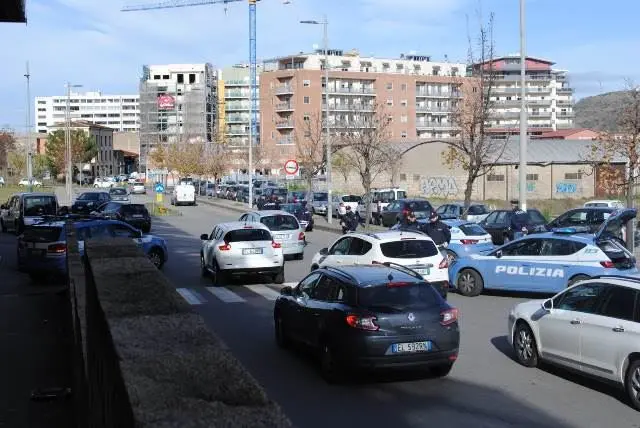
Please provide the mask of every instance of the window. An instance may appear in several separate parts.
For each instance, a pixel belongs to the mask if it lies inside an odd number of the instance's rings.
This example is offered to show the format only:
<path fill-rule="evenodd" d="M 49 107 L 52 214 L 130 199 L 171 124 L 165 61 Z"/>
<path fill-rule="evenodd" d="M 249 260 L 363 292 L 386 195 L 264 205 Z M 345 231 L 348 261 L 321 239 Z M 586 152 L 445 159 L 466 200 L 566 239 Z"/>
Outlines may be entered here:
<path fill-rule="evenodd" d="M 303 101 L 304 104 L 310 104 L 310 97 L 308 96 L 304 96 Z"/>
<path fill-rule="evenodd" d="M 545 239 L 542 245 L 541 251 L 541 255 L 546 256 L 565 256 L 573 254 L 580 250 L 586 246 L 586 244 L 567 240 L 563 239 Z"/>
<path fill-rule="evenodd" d="M 261 217 L 260 222 L 266 226 L 272 231 L 287 231 L 296 230 L 300 228 L 299 224 L 297 220 L 294 216 L 290 215 L 274 215 L 276 216 Z"/>
<path fill-rule="evenodd" d="M 313 288 L 310 291 L 310 298 L 315 300 L 322 301 L 328 301 L 330 294 L 332 290 L 337 284 L 335 280 L 329 276 L 323 275 Z"/>
<path fill-rule="evenodd" d="M 400 181 L 405 181 L 407 180 L 407 176 L 406 173 L 400 173 L 399 175 Z"/>
<path fill-rule="evenodd" d="M 487 182 L 504 182 L 505 178 L 504 174 L 488 174 L 487 177 Z"/>
<path fill-rule="evenodd" d="M 557 296 L 553 299 L 553 307 L 556 309 L 563 310 L 586 313 L 594 313 L 599 299 L 606 287 L 601 284 L 585 284 L 571 288 L 561 295 Z"/>
<path fill-rule="evenodd" d="M 488 208 L 484 205 L 471 205 L 468 210 L 468 213 L 472 215 L 479 215 L 488 214 L 489 212 Z"/>
<path fill-rule="evenodd" d="M 565 180 L 578 180 L 582 179 L 582 172 L 577 172 L 575 173 L 566 173 L 564 174 Z"/>
<path fill-rule="evenodd" d="M 372 306 L 379 308 L 387 308 L 400 310 L 404 311 L 410 308 L 427 308 L 439 305 L 441 300 L 434 288 L 425 282 L 417 282 L 395 287 L 390 287 L 385 284 L 376 286 L 360 288 L 358 295 L 358 301 L 363 307 Z"/>
<path fill-rule="evenodd" d="M 401 115 L 400 120 L 401 123 L 407 123 L 408 121 L 408 116 L 406 115 Z"/>
<path fill-rule="evenodd" d="M 297 293 L 305 295 L 308 299 L 312 296 L 314 287 L 318 281 L 318 279 L 322 276 L 318 273 L 312 273 L 301 281 L 296 290 Z"/>
<path fill-rule="evenodd" d="M 407 133 L 408 132 L 405 131 L 401 132 L 401 138 L 407 138 Z"/>
<path fill-rule="evenodd" d="M 351 241 L 351 238 L 346 237 L 348 238 L 344 238 L 336 243 L 334 245 L 329 252 L 329 254 L 334 255 L 347 255 L 349 250 L 349 246 Z"/>
<path fill-rule="evenodd" d="M 162 78 L 164 80 L 169 80 L 170 76 L 168 75 L 163 75 Z"/>
<path fill-rule="evenodd" d="M 111 224 L 110 227 L 112 236 L 116 238 L 132 238 L 137 237 L 137 233 L 130 228 L 120 224 Z"/>
<path fill-rule="evenodd" d="M 399 259 L 407 259 L 431 257 L 438 254 L 438 250 L 432 241 L 425 240 L 419 239 L 421 240 L 406 240 L 389 242 L 381 244 L 380 248 L 384 256 L 388 258 Z"/>
<path fill-rule="evenodd" d="M 189 83 L 192 84 L 196 83 L 196 74 L 189 74 Z"/>
<path fill-rule="evenodd" d="M 349 249 L 349 255 L 353 255 L 357 256 L 364 255 L 370 251 L 372 247 L 372 244 L 364 240 L 357 238 L 352 238 Z"/>
<path fill-rule="evenodd" d="M 405 99 L 401 100 L 401 106 L 406 107 L 407 107 L 408 103 L 409 102 Z"/>
<path fill-rule="evenodd" d="M 401 84 L 401 90 L 402 92 L 406 92 L 407 90 L 407 85 L 408 84 L 405 83 Z"/>
<path fill-rule="evenodd" d="M 386 82 L 386 89 L 388 90 L 392 90 L 393 88 L 393 84 L 392 82 L 388 82 L 387 84 Z"/>
<path fill-rule="evenodd" d="M 309 114 L 306 114 L 303 116 L 303 120 L 306 122 L 310 121 L 310 116 Z"/>
<path fill-rule="evenodd" d="M 160 80 L 161 76 L 159 75 L 154 75 L 153 78 L 153 80 Z"/>
<path fill-rule="evenodd" d="M 538 256 L 541 254 L 542 240 L 540 239 L 528 239 L 512 243 L 512 244 L 502 248 L 502 252 L 504 256 Z"/>
<path fill-rule="evenodd" d="M 272 241 L 271 235 L 269 231 L 262 229 L 237 229 L 239 230 L 234 230 L 227 233 L 224 240 L 228 243 L 237 242 L 267 241 Z"/>
<path fill-rule="evenodd" d="M 386 104 L 388 106 L 393 106 L 393 99 L 387 99 Z"/>
<path fill-rule="evenodd" d="M 538 181 L 538 174 L 527 174 L 526 176 L 526 180 L 529 181 Z"/>
<path fill-rule="evenodd" d="M 636 311 L 635 307 L 638 294 L 636 290 L 630 288 L 619 286 L 609 286 L 603 294 L 601 306 L 598 312 L 600 315 L 627 321 L 639 321 L 634 312 Z"/>
<path fill-rule="evenodd" d="M 184 76 L 181 72 L 180 74 L 177 74 L 177 83 L 181 83 L 180 84 L 184 83 Z"/>
<path fill-rule="evenodd" d="M 310 80 L 303 80 L 303 87 L 310 87 L 310 82 L 311 84 Z"/>

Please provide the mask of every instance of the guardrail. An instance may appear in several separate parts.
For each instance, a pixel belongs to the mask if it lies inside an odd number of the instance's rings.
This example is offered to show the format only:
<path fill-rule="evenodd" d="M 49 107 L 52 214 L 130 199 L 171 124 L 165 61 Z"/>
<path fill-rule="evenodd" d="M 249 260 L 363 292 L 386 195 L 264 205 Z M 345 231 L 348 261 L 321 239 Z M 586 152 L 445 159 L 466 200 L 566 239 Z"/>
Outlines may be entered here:
<path fill-rule="evenodd" d="M 105 428 L 132 428 L 142 426 L 196 426 L 185 422 L 208 419 L 208 426 L 275 426 L 290 427 L 291 423 L 276 404 L 269 400 L 257 382 L 230 353 L 219 339 L 208 330 L 201 317 L 179 298 L 175 289 L 131 240 L 125 238 L 85 242 L 85 254 L 80 256 L 74 228 L 70 223 L 66 226 L 68 250 L 68 265 L 74 341 L 74 394 L 76 401 L 76 425 L 80 427 Z"/>

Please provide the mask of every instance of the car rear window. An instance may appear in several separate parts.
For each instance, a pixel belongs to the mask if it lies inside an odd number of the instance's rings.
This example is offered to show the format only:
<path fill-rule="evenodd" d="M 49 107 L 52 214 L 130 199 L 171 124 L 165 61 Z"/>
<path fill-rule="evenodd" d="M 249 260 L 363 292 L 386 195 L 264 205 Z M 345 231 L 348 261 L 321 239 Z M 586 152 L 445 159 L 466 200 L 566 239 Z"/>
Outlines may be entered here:
<path fill-rule="evenodd" d="M 537 211 L 533 210 L 528 210 L 527 212 L 529 220 L 530 220 L 530 224 L 545 224 L 546 222 L 545 218 L 542 215 L 542 214 Z"/>
<path fill-rule="evenodd" d="M 114 188 L 110 189 L 109 193 L 113 195 L 127 195 L 127 193 L 126 189 L 122 188 Z"/>
<path fill-rule="evenodd" d="M 224 241 L 229 243 L 236 242 L 261 241 L 271 241 L 272 237 L 269 231 L 262 229 L 239 229 L 228 232 L 225 236 Z"/>
<path fill-rule="evenodd" d="M 126 205 L 122 205 L 121 209 L 123 214 L 148 214 L 147 208 L 144 205 L 140 204 L 128 204 Z"/>
<path fill-rule="evenodd" d="M 295 230 L 299 228 L 299 224 L 297 220 L 294 216 L 290 215 L 275 215 L 261 218 L 259 221 L 273 231 L 278 231 Z"/>
<path fill-rule="evenodd" d="M 26 196 L 24 199 L 24 215 L 27 216 L 53 215 L 57 215 L 57 202 L 55 196 Z"/>
<path fill-rule="evenodd" d="M 481 215 L 489 213 L 489 211 L 486 206 L 482 205 L 471 205 L 468 210 L 468 214 L 475 215 Z"/>
<path fill-rule="evenodd" d="M 82 193 L 82 194 L 78 196 L 77 200 L 82 200 L 95 201 L 99 199 L 99 197 L 100 193 L 96 192 L 85 192 L 87 193 Z"/>
<path fill-rule="evenodd" d="M 458 227 L 465 235 L 470 236 L 478 236 L 487 234 L 487 232 L 480 226 L 476 224 L 470 224 L 465 224 L 461 225 Z"/>
<path fill-rule="evenodd" d="M 583 206 L 588 207 L 609 207 L 609 204 L 607 203 L 587 203 Z"/>
<path fill-rule="evenodd" d="M 409 210 L 414 211 L 422 211 L 431 212 L 432 208 L 431 204 L 427 201 L 411 201 L 407 203 Z"/>
<path fill-rule="evenodd" d="M 328 194 L 326 193 L 314 193 L 313 196 L 314 201 L 327 201 L 328 199 Z"/>
<path fill-rule="evenodd" d="M 286 195 L 287 193 L 287 189 L 281 188 L 275 188 L 274 190 L 273 188 L 272 194 L 277 195 Z"/>
<path fill-rule="evenodd" d="M 56 226 L 38 226 L 36 227 L 27 227 L 24 232 L 23 237 L 24 241 L 35 242 L 53 242 L 61 240 L 62 227 Z"/>
<path fill-rule="evenodd" d="M 438 254 L 437 248 L 433 242 L 429 240 L 419 239 L 411 240 L 402 240 L 384 243 L 380 245 L 381 250 L 384 256 L 388 258 L 402 259 L 432 257 Z"/>
<path fill-rule="evenodd" d="M 359 289 L 358 294 L 358 304 L 373 310 L 381 310 L 390 309 L 398 311 L 402 311 L 407 309 L 426 308 L 440 305 L 440 300 L 439 296 L 433 287 L 426 282 L 415 282 L 404 285 L 397 285 L 391 286 L 387 284 L 370 287 L 364 287 Z"/>
<path fill-rule="evenodd" d="M 347 195 L 342 197 L 342 201 L 345 202 L 351 202 L 360 203 L 362 200 L 363 199 L 359 196 L 351 195 Z"/>

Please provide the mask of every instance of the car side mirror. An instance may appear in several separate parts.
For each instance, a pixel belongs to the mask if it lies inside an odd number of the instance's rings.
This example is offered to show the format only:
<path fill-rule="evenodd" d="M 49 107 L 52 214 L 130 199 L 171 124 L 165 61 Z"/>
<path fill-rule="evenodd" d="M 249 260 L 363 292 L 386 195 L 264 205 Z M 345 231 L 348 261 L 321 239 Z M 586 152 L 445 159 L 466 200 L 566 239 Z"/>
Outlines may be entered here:
<path fill-rule="evenodd" d="M 293 294 L 293 288 L 289 286 L 285 286 L 280 290 L 280 294 L 284 296 L 292 296 Z"/>
<path fill-rule="evenodd" d="M 328 248 L 322 248 L 319 252 L 319 254 L 325 256 L 329 254 Z"/>
<path fill-rule="evenodd" d="M 202 234 L 201 236 L 200 234 L 200 239 L 203 240 L 208 240 L 208 236 L 209 238 L 208 234 Z"/>
<path fill-rule="evenodd" d="M 553 308 L 553 301 L 552 299 L 548 299 L 543 302 L 541 306 L 543 310 L 547 311 L 551 311 Z"/>
<path fill-rule="evenodd" d="M 503 255 L 502 250 L 498 250 L 497 252 L 496 250 L 495 257 L 497 258 L 501 258 Z"/>

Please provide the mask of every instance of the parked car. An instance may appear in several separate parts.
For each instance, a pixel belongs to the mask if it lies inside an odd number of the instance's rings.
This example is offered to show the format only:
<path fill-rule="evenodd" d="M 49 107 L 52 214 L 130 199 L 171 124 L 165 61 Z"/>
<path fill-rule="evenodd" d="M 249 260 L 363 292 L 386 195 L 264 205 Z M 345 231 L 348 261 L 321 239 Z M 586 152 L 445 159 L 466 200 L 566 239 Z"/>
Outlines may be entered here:
<path fill-rule="evenodd" d="M 130 199 L 129 194 L 126 188 L 120 187 L 112 187 L 109 191 L 110 196 L 112 201 L 116 202 L 125 203 L 129 203 Z"/>
<path fill-rule="evenodd" d="M 464 209 L 464 203 L 451 203 L 442 205 L 435 210 L 442 220 L 449 219 L 459 219 L 465 216 L 467 221 L 478 223 L 485 219 L 489 215 L 490 211 L 484 204 L 474 203 L 470 204 L 467 210 Z"/>
<path fill-rule="evenodd" d="M 88 191 L 80 194 L 76 199 L 71 206 L 71 213 L 78 214 L 89 214 L 105 203 L 111 201 L 111 197 L 108 191 Z"/>
<path fill-rule="evenodd" d="M 571 227 L 587 227 L 591 233 L 595 233 L 609 216 L 616 211 L 616 208 L 604 207 L 586 207 L 584 208 L 578 208 L 569 210 L 547 224 L 546 228 L 549 232 L 556 228 Z"/>
<path fill-rule="evenodd" d="M 95 188 L 107 188 L 107 189 L 112 187 L 115 185 L 115 181 L 112 179 L 108 177 L 96 177 L 94 181 L 93 186 Z"/>
<path fill-rule="evenodd" d="M 402 199 L 400 200 L 391 202 L 388 206 L 384 207 L 380 215 L 382 226 L 386 227 L 390 227 L 401 221 L 408 212 L 413 212 L 416 216 L 417 219 L 427 219 L 433 210 L 433 208 L 429 201 L 422 199 Z"/>
<path fill-rule="evenodd" d="M 323 215 L 327 215 L 328 196 L 328 192 L 313 192 L 312 197 L 311 206 L 312 214 Z"/>
<path fill-rule="evenodd" d="M 313 217 L 311 213 L 306 206 L 300 203 L 289 203 L 280 205 L 280 209 L 294 215 L 298 220 L 301 226 L 305 231 L 305 232 L 309 232 L 313 230 L 314 222 Z"/>
<path fill-rule="evenodd" d="M 19 181 L 18 185 L 21 187 L 33 186 L 34 187 L 40 187 L 42 186 L 42 182 L 34 178 L 28 179 L 30 178 L 23 178 Z"/>
<path fill-rule="evenodd" d="M 131 194 L 146 194 L 146 189 L 144 180 L 139 179 L 135 179 L 132 184 L 131 190 Z"/>
<path fill-rule="evenodd" d="M 5 182 L 4 177 L 0 176 L 0 188 L 5 186 Z"/>
<path fill-rule="evenodd" d="M 479 223 L 481 227 L 491 234 L 494 245 L 501 245 L 513 240 L 515 231 L 511 230 L 511 220 L 515 213 L 513 210 L 495 210 L 488 215 L 484 220 Z M 546 231 L 546 220 L 542 214 L 536 209 L 529 209 L 526 211 L 527 217 L 525 226 L 529 234 L 534 233 L 538 233 Z"/>
<path fill-rule="evenodd" d="M 306 244 L 306 239 L 303 226 L 301 226 L 296 217 L 290 213 L 280 210 L 267 210 L 263 211 L 253 211 L 243 214 L 238 221 L 254 222 L 263 224 L 269 229 L 272 234 L 274 242 L 281 244 L 282 252 L 285 256 L 292 256 L 301 261 L 304 257 L 304 251 Z"/>
<path fill-rule="evenodd" d="M 333 208 L 333 216 L 337 218 L 339 214 L 339 207 L 342 206 L 347 207 L 351 207 L 352 212 L 358 215 L 365 215 L 359 212 L 359 208 L 362 203 L 362 197 L 355 195 L 334 195 L 332 210 Z"/>
<path fill-rule="evenodd" d="M 262 199 L 263 203 L 268 201 L 273 202 L 277 201 L 280 203 L 286 203 L 287 189 L 282 187 L 263 187 L 263 197 Z"/>
<path fill-rule="evenodd" d="M 18 235 L 23 232 L 26 227 L 41 221 L 45 218 L 51 216 L 57 216 L 59 208 L 57 198 L 55 194 L 45 193 L 19 193 L 11 196 L 8 201 L 0 206 L 0 229 L 3 232 L 11 231 Z"/>
<path fill-rule="evenodd" d="M 128 224 L 140 230 L 145 233 L 149 233 L 151 228 L 151 216 L 144 204 L 124 204 L 112 201 L 102 205 L 95 210 L 92 214 L 103 218 L 119 220 Z"/>
<path fill-rule="evenodd" d="M 363 196 L 358 210 L 363 215 L 365 215 L 366 209 L 366 204 L 370 204 L 371 216 L 369 222 L 380 226 L 382 218 L 382 213 L 385 207 L 387 207 L 391 202 L 407 198 L 407 190 L 397 187 L 393 188 L 389 188 L 373 189 L 370 194 Z"/>
<path fill-rule="evenodd" d="M 597 207 L 612 208 L 621 209 L 626 207 L 625 203 L 619 200 L 593 200 L 585 203 L 583 207 Z"/>
<path fill-rule="evenodd" d="M 307 191 L 292 191 L 287 194 L 286 198 L 286 202 L 289 203 L 299 203 L 307 200 Z"/>

